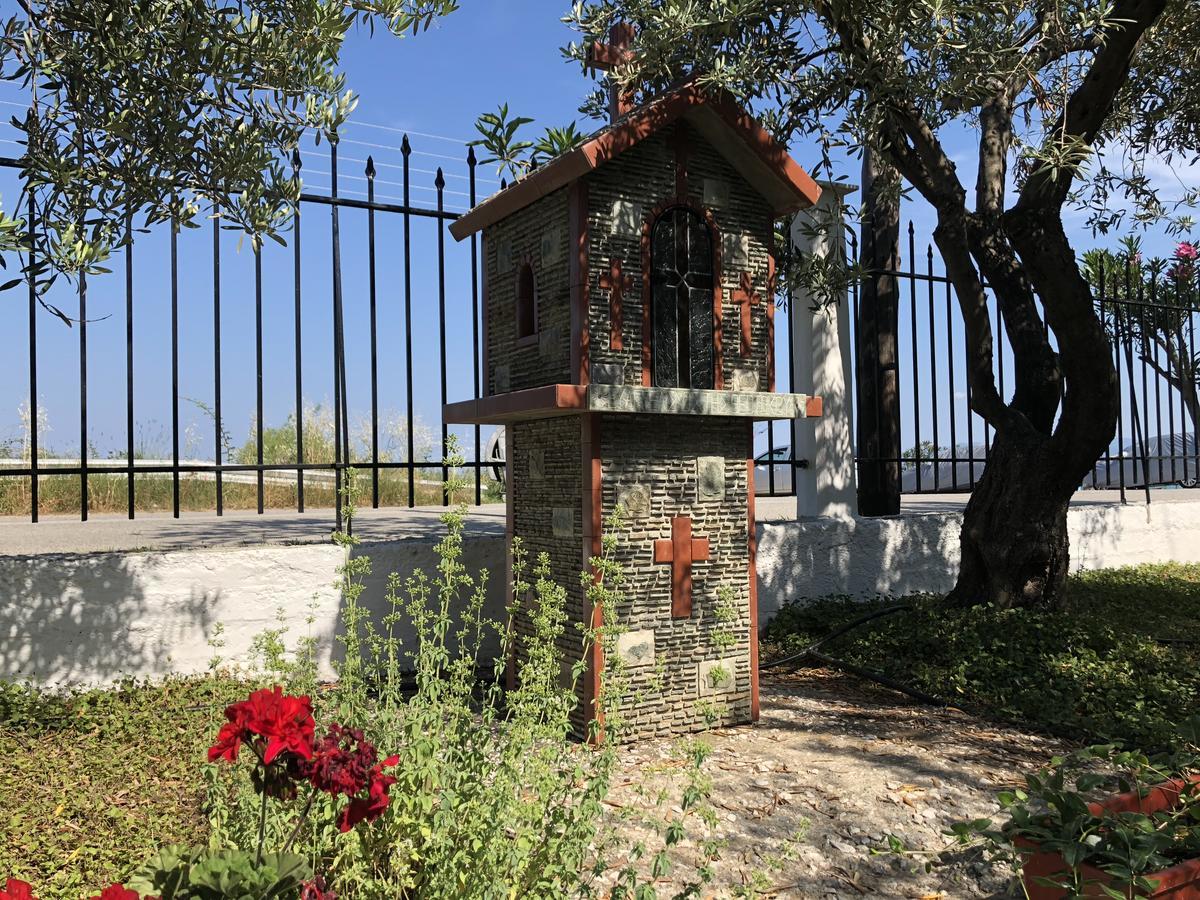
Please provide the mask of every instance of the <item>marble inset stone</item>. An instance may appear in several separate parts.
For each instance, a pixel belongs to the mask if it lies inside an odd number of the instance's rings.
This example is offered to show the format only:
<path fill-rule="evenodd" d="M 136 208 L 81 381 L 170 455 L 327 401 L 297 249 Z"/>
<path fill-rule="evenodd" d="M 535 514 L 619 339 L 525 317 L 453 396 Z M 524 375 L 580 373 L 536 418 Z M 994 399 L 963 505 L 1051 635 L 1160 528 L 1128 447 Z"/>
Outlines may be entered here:
<path fill-rule="evenodd" d="M 730 188 L 729 183 L 722 180 L 713 178 L 704 178 L 703 183 L 703 194 L 705 207 L 714 208 L 721 208 L 729 206 Z"/>
<path fill-rule="evenodd" d="M 528 477 L 532 480 L 542 480 L 545 476 L 545 452 L 543 448 L 537 448 L 529 450 L 528 463 Z"/>
<path fill-rule="evenodd" d="M 757 371 L 751 369 L 739 368 L 735 368 L 732 374 L 732 388 L 734 391 L 747 392 L 756 392 L 759 388 L 759 376 Z"/>
<path fill-rule="evenodd" d="M 591 379 L 593 383 L 617 385 L 624 383 L 624 363 L 612 363 L 592 362 L 591 367 Z"/>
<path fill-rule="evenodd" d="M 723 659 L 701 661 L 697 666 L 697 694 L 702 697 L 734 692 L 737 688 L 736 676 L 738 657 L 727 657 Z"/>
<path fill-rule="evenodd" d="M 506 238 L 500 240 L 497 245 L 497 271 L 502 274 L 512 271 L 514 263 L 514 254 L 512 240 Z"/>
<path fill-rule="evenodd" d="M 622 508 L 627 518 L 632 520 L 643 519 L 649 516 L 650 511 L 651 491 L 649 485 L 643 484 L 631 484 L 617 488 L 617 502 Z"/>
<path fill-rule="evenodd" d="M 626 632 L 617 637 L 616 650 L 619 658 L 630 668 L 654 665 L 655 660 L 655 638 L 653 629 Z"/>
<path fill-rule="evenodd" d="M 571 508 L 556 507 L 552 509 L 552 532 L 554 537 L 568 538 L 574 536 L 574 510 Z"/>
<path fill-rule="evenodd" d="M 722 248 L 723 254 L 722 265 L 725 270 L 748 267 L 750 258 L 749 237 L 744 233 L 734 233 L 726 232 L 722 237 Z"/>
<path fill-rule="evenodd" d="M 723 500 L 725 496 L 726 483 L 725 476 L 725 458 L 718 456 L 705 456 L 697 458 L 698 499 L 702 501 L 709 500 Z"/>
<path fill-rule="evenodd" d="M 543 265 L 550 265 L 557 264 L 561 256 L 563 238 L 561 226 L 553 226 L 542 233 L 540 240 L 540 255 Z"/>
<path fill-rule="evenodd" d="M 557 326 L 542 330 L 539 335 L 539 354 L 542 359 L 549 359 L 559 354 L 562 343 L 562 330 Z"/>
<path fill-rule="evenodd" d="M 496 366 L 494 372 L 495 392 L 498 394 L 507 393 L 510 388 L 510 367 L 506 364 Z"/>
<path fill-rule="evenodd" d="M 619 199 L 613 201 L 611 216 L 611 233 L 620 235 L 635 236 L 641 233 L 642 217 L 640 208 L 631 201 Z"/>

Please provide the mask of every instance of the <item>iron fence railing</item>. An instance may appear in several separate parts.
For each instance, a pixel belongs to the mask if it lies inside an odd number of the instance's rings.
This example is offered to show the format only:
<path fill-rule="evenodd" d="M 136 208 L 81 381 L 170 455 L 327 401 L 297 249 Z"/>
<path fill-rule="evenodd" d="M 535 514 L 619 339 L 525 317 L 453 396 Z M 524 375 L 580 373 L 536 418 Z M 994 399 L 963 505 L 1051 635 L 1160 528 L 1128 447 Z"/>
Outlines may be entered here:
<path fill-rule="evenodd" d="M 418 458 L 416 401 L 437 402 L 441 448 L 451 433 L 439 413 L 448 396 L 448 367 L 455 366 L 478 398 L 482 379 L 479 249 L 475 236 L 448 280 L 446 226 L 461 214 L 446 208 L 447 176 L 465 181 L 461 202 L 476 204 L 476 157 L 468 147 L 459 172 L 435 171 L 431 186 L 414 184 L 410 141 L 404 136 L 400 164 L 400 197 L 376 196 L 376 166 L 369 156 L 360 175 L 340 174 L 338 145 L 328 147 L 328 192 L 306 188 L 295 211 L 286 249 L 272 252 L 290 254 L 290 310 L 265 322 L 263 252 L 254 252 L 252 286 L 238 286 L 235 301 L 254 300 L 253 383 L 223 381 L 222 320 L 222 225 L 217 210 L 211 222 L 211 461 L 181 446 L 181 284 L 184 261 L 177 228 L 170 228 L 166 274 L 169 304 L 170 369 L 152 376 L 170 380 L 170 451 L 139 459 L 135 451 L 135 260 L 139 244 L 134 240 L 124 254 L 124 445 L 114 458 L 96 459 L 89 440 L 88 279 L 77 279 L 78 458 L 39 446 L 39 298 L 32 280 L 28 286 L 28 377 L 8 380 L 27 400 L 32 425 L 19 458 L 0 458 L 0 486 L 21 478 L 28 487 L 29 518 L 39 520 L 39 489 L 46 478 L 77 477 L 79 517 L 89 516 L 89 484 L 99 478 L 125 477 L 123 506 L 129 519 L 146 506 L 138 500 L 148 478 L 171 481 L 165 509 L 180 517 L 183 489 L 196 481 L 215 484 L 212 510 L 224 514 L 226 484 L 253 488 L 256 512 L 268 509 L 267 492 L 290 482 L 295 510 L 306 511 L 306 486 L 331 499 L 338 528 L 343 524 L 343 483 L 347 472 L 361 473 L 372 507 L 387 505 L 381 475 L 402 478 L 401 505 L 418 506 L 418 488 L 426 488 L 430 502 L 450 503 L 442 487 L 456 468 L 468 472 L 474 504 L 484 502 L 485 475 L 496 462 L 486 457 L 479 425 L 467 431 L 474 450 L 465 461 L 445 459 L 444 450 Z M 1122 272 L 1101 273 L 1096 308 L 1110 335 L 1121 390 L 1121 414 L 1114 442 L 1082 487 L 1121 489 L 1166 485 L 1195 486 L 1200 479 L 1200 450 L 1196 438 L 1198 361 L 1195 350 L 1197 291 L 1193 280 L 1148 276 L 1128 265 Z M 914 225 L 907 226 L 906 264 L 892 273 L 899 289 L 898 373 L 901 435 L 892 456 L 856 459 L 857 464 L 898 464 L 903 493 L 971 491 L 986 465 L 992 441 L 991 427 L 972 412 L 963 323 L 949 282 L 930 244 L 919 258 Z M 381 226 L 399 224 L 400 241 L 385 244 L 398 284 L 387 284 L 386 300 L 401 307 L 405 448 L 398 460 L 380 451 L 380 355 L 392 349 L 377 327 L 384 300 L 377 272 Z M 264 443 L 264 337 L 290 331 L 292 374 L 288 401 L 294 420 L 290 459 L 268 459 Z M 318 336 L 332 373 L 332 451 L 320 460 L 306 449 L 305 352 L 312 352 L 313 313 L 329 314 L 329 334 Z M 758 495 L 794 495 L 796 470 L 807 465 L 777 429 L 769 424 L 754 477 Z M 347 388 L 346 305 L 368 319 L 369 388 L 353 397 Z M 253 391 L 253 448 L 235 458 L 227 448 L 224 397 Z M 348 210 L 365 219 L 365 283 L 346 296 L 342 214 Z M 1012 355 L 996 299 L 991 296 L 990 308 L 997 348 L 993 367 L 1002 396 L 1011 390 Z M 431 259 L 421 259 L 425 277 L 415 285 L 413 236 L 418 220 L 433 224 Z M 351 451 L 349 411 L 367 406 L 361 393 L 369 394 L 369 438 L 360 452 Z M 778 382 L 789 390 L 797 383 L 791 341 L 785 339 Z M 852 371 L 857 374 L 859 287 L 850 289 Z M 428 355 L 436 342 L 437 378 L 425 378 L 414 359 L 414 344 Z M 330 278 L 316 290 L 300 270 L 316 258 Z M 414 303 L 437 304 L 426 333 L 413 317 Z M 323 245 L 313 252 L 310 224 L 328 212 L 328 230 L 316 233 Z M 347 177 L 365 181 L 365 193 L 338 189 Z M 433 203 L 413 202 L 413 189 L 433 192 Z M 848 232 L 847 254 L 857 259 L 858 236 Z M 0 157 L 0 169 L 20 169 L 20 160 Z M 780 260 L 785 276 L 792 263 L 790 246 Z M 299 152 L 292 160 L 298 178 L 303 171 Z M 455 322 L 459 336 L 447 339 Z"/>
<path fill-rule="evenodd" d="M 97 475 L 123 474 L 127 482 L 125 509 L 131 520 L 138 511 L 137 485 L 149 476 L 170 477 L 172 485 L 169 508 L 176 518 L 181 514 L 181 488 L 191 476 L 215 482 L 214 512 L 224 514 L 226 477 L 242 484 L 252 475 L 259 514 L 265 510 L 265 487 L 291 474 L 296 511 L 306 511 L 305 480 L 324 486 L 332 474 L 336 523 L 343 524 L 343 479 L 349 469 L 369 477 L 371 506 L 380 506 L 380 473 L 398 469 L 405 476 L 407 506 L 416 505 L 420 471 L 440 473 L 439 488 L 451 474 L 451 464 L 441 452 L 431 459 L 416 459 L 413 340 L 436 340 L 440 381 L 439 408 L 447 399 L 447 316 L 446 225 L 461 214 L 445 209 L 446 177 L 440 166 L 433 180 L 434 204 L 412 202 L 411 146 L 406 135 L 401 146 L 402 174 L 400 203 L 376 199 L 376 170 L 369 156 L 361 178 L 367 180 L 364 200 L 339 193 L 338 145 L 328 148 L 329 193 L 303 192 L 293 218 L 288 250 L 292 254 L 293 275 L 294 459 L 280 463 L 264 458 L 264 288 L 262 251 L 254 251 L 255 443 L 253 462 L 228 460 L 222 400 L 231 388 L 240 392 L 248 386 L 222 383 L 222 229 L 218 209 L 212 216 L 212 417 L 214 450 L 212 462 L 188 457 L 181 450 L 180 401 L 180 270 L 179 229 L 171 223 L 169 248 L 170 331 L 170 370 L 171 392 L 170 459 L 137 459 L 135 449 L 135 240 L 124 251 L 125 386 L 125 445 L 120 463 L 92 459 L 89 429 L 88 277 L 76 279 L 79 458 L 47 461 L 39 444 L 39 296 L 32 278 L 28 285 L 28 412 L 31 422 L 20 459 L 0 465 L 0 479 L 25 479 L 29 490 L 29 519 L 39 521 L 39 490 L 45 477 L 78 477 L 80 519 L 89 517 L 89 482 Z M 398 461 L 380 457 L 378 359 L 379 355 L 376 219 L 382 216 L 399 218 L 402 230 L 402 290 L 406 452 Z M 370 453 L 350 458 L 341 220 L 343 209 L 366 212 L 370 377 Z M 333 374 L 333 459 L 312 462 L 305 448 L 304 328 L 309 304 L 332 301 L 332 324 L 329 345 Z M 414 335 L 411 233 L 417 219 L 432 220 L 436 227 L 436 294 L 439 324 L 434 335 Z M 317 301 L 307 299 L 301 274 L 302 255 L 310 252 L 301 227 L 322 207 L 330 216 L 330 289 Z M 477 239 L 470 238 L 469 285 L 457 285 L 456 294 L 465 295 L 469 308 L 453 312 L 471 319 L 470 375 L 476 398 L 480 388 L 480 301 Z M 474 455 L 453 463 L 471 474 L 474 503 L 483 501 L 483 469 L 480 426 L 473 426 Z M 469 146 L 463 159 L 466 202 L 476 203 L 476 156 Z M 0 168 L 21 169 L 20 159 L 0 158 Z M 298 178 L 303 165 L 298 151 L 292 162 Z M 31 201 L 27 212 L 30 228 L 37 228 Z M 439 430 L 443 449 L 449 432 L 444 422 Z M 454 348 L 456 361 L 467 355 L 464 348 Z M 451 499 L 439 490 L 442 504 Z"/>
<path fill-rule="evenodd" d="M 1121 403 L 1115 438 L 1080 487 L 1085 489 L 1144 490 L 1156 486 L 1196 487 L 1200 458 L 1196 437 L 1200 364 L 1194 348 L 1200 296 L 1194 274 L 1185 265 L 1169 275 L 1126 260 L 1114 271 L 1093 273 L 1097 312 L 1110 338 Z M 897 360 L 900 415 L 899 439 L 892 455 L 855 458 L 858 465 L 898 464 L 902 493 L 970 492 L 986 466 L 993 439 L 992 427 L 972 410 L 964 324 L 951 286 L 944 272 L 938 271 L 932 244 L 918 257 L 914 225 L 909 224 L 902 269 L 885 272 L 896 280 L 898 291 Z M 1002 396 L 1011 397 L 1013 358 L 998 301 L 989 290 L 989 310 L 995 347 L 993 373 Z M 857 362 L 859 288 L 850 291 L 853 351 Z M 851 232 L 848 241 L 850 258 L 857 258 L 857 237 Z M 1051 346 L 1058 347 L 1053 333 L 1047 331 Z"/>

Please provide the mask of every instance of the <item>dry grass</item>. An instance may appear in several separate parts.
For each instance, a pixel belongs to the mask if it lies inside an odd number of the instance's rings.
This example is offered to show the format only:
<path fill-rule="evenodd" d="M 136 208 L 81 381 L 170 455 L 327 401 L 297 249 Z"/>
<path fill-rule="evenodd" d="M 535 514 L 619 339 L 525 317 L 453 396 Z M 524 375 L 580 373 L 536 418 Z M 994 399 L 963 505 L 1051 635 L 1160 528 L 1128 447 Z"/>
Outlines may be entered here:
<path fill-rule="evenodd" d="M 39 512 L 46 515 L 78 513 L 80 508 L 80 477 L 72 475 L 39 476 Z M 128 510 L 127 476 L 107 473 L 88 476 L 88 508 L 91 513 L 120 513 Z M 170 476 L 135 476 L 135 509 L 140 512 L 171 511 L 173 507 L 173 486 Z M 31 512 L 30 477 L 0 477 L 0 515 L 28 517 Z M 215 510 L 217 493 L 215 481 L 184 477 L 180 480 L 180 507 L 183 512 Z M 401 471 L 380 472 L 379 485 L 379 505 L 386 507 L 408 506 L 409 500 L 407 474 Z M 226 482 L 222 491 L 224 508 L 230 510 L 257 509 L 258 496 L 256 484 Z M 263 491 L 264 508 L 275 510 L 297 509 L 296 485 L 266 482 Z M 333 508 L 335 495 L 327 480 L 306 479 L 304 497 L 306 509 Z M 418 483 L 415 487 L 414 506 L 440 505 L 443 493 L 439 484 Z M 359 472 L 356 481 L 359 505 L 372 505 L 371 472 Z M 498 499 L 498 485 L 486 478 L 483 483 L 484 501 Z M 452 498 L 453 502 L 474 503 L 473 473 L 466 473 L 472 484 L 467 492 Z M 417 476 L 427 482 L 440 475 L 440 468 Z"/>

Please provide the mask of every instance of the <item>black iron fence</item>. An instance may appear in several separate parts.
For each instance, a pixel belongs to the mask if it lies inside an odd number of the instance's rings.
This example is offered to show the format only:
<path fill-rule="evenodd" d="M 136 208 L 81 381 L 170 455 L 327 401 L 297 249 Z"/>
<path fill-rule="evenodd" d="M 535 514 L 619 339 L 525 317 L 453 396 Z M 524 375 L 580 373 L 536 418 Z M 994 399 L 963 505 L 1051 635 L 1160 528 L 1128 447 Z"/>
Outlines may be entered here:
<path fill-rule="evenodd" d="M 1194 268 L 1185 264 L 1155 269 L 1126 257 L 1094 260 L 1090 271 L 1099 315 L 1109 335 L 1122 400 L 1115 438 L 1081 485 L 1081 489 L 1144 490 L 1159 486 L 1195 487 L 1200 470 L 1200 451 L 1196 439 L 1200 362 L 1195 353 L 1195 334 L 1200 301 Z M 897 282 L 898 327 L 896 359 L 900 425 L 894 454 L 855 458 L 858 465 L 898 465 L 902 493 L 970 492 L 985 467 L 993 440 L 992 428 L 972 410 L 964 327 L 953 291 L 931 244 L 918 254 L 915 229 L 910 222 L 900 270 L 888 272 Z M 1011 397 L 1013 358 L 997 300 L 991 294 L 989 309 L 995 346 L 993 373 L 1003 398 Z M 852 347 L 858 359 L 859 289 L 852 290 Z M 857 259 L 857 237 L 849 234 L 848 254 Z"/>
<path fill-rule="evenodd" d="M 124 511 L 130 519 L 149 505 L 139 495 L 170 480 L 170 498 L 155 504 L 177 516 L 195 506 L 194 486 L 203 482 L 214 512 L 223 515 L 231 487 L 250 490 L 258 514 L 275 505 L 281 485 L 298 512 L 304 512 L 316 490 L 342 526 L 343 482 L 349 471 L 370 483 L 356 493 L 374 507 L 398 501 L 381 496 L 381 480 L 408 506 L 451 501 L 442 488 L 453 467 L 471 481 L 470 500 L 483 501 L 486 481 L 479 426 L 467 430 L 463 460 L 447 460 L 442 452 L 421 454 L 416 444 L 418 392 L 431 404 L 431 382 L 437 378 L 437 413 L 448 398 L 448 367 L 456 371 L 460 389 L 478 396 L 481 376 L 478 249 L 474 236 L 448 279 L 446 225 L 461 213 L 446 209 L 448 191 L 468 206 L 476 203 L 476 157 L 467 147 L 459 172 L 428 171 L 410 164 L 414 151 L 406 134 L 399 151 L 400 182 L 381 179 L 369 155 L 360 175 L 339 172 L 339 146 L 328 147 L 328 193 L 305 190 L 294 215 L 286 249 L 267 246 L 253 252 L 253 285 L 237 284 L 234 301 L 240 305 L 252 294 L 254 314 L 253 383 L 222 383 L 229 361 L 222 347 L 222 314 L 230 304 L 221 262 L 228 252 L 218 208 L 211 217 L 211 402 L 198 403 L 212 424 L 212 456 L 185 452 L 181 422 L 181 344 L 194 351 L 198 335 L 181 333 L 181 282 L 190 289 L 198 283 L 196 260 L 181 256 L 181 230 L 169 228 L 169 329 L 151 340 L 170 342 L 169 371 L 153 372 L 153 379 L 170 379 L 170 449 L 148 457 L 135 446 L 136 419 L 135 372 L 135 324 L 143 294 L 163 291 L 135 284 L 135 263 L 142 241 L 140 234 L 124 251 L 124 442 L 115 452 L 95 453 L 89 419 L 89 333 L 98 321 L 88 316 L 89 280 L 82 276 L 72 285 L 78 310 L 72 325 L 77 337 L 79 451 L 49 456 L 41 438 L 43 409 L 39 399 L 39 378 L 46 370 L 39 333 L 40 301 L 32 279 L 28 286 L 28 378 L 7 381 L 15 387 L 25 380 L 27 427 L 17 452 L 0 453 L 0 489 L 11 507 L 14 493 L 28 492 L 21 500 L 30 519 L 37 523 L 47 485 L 67 478 L 78 492 L 78 516 L 85 521 L 95 507 L 94 484 L 120 478 L 125 482 Z M 360 452 L 352 453 L 347 363 L 344 212 L 365 218 L 365 283 L 354 294 L 355 308 L 365 306 L 369 327 L 369 427 Z M 382 340 L 377 317 L 385 300 L 402 312 L 403 447 L 393 454 L 380 453 L 380 353 L 395 354 L 394 334 Z M 268 429 L 264 419 L 264 336 L 276 341 L 290 329 L 293 398 L 283 455 L 264 444 L 279 441 L 281 429 Z M 328 303 L 328 336 L 321 336 L 332 374 L 332 435 L 314 435 L 304 392 L 314 387 L 305 355 L 312 352 L 311 315 Z M 428 222 L 421 262 L 427 271 L 418 290 L 423 311 L 435 302 L 437 313 L 432 333 L 418 332 L 414 324 L 413 236 L 420 222 Z M 286 267 L 281 255 L 291 256 L 291 321 L 277 302 L 264 322 L 264 259 L 274 252 L 270 271 L 279 276 Z M 254 393 L 254 422 L 247 443 L 237 451 L 230 437 L 224 402 L 232 394 Z M 328 262 L 328 282 L 318 291 L 301 270 L 311 265 L 310 230 L 323 211 L 328 214 L 320 263 Z M 396 274 L 384 290 L 376 275 L 381 246 L 376 231 L 385 218 L 399 223 L 399 236 L 384 249 Z M 365 183 L 365 191 L 338 190 L 348 177 Z M 381 182 L 402 192 L 386 200 L 375 194 Z M 459 325 L 454 347 L 448 348 L 448 316 Z M 0 157 L 0 168 L 20 169 L 20 160 Z M 413 202 L 413 191 L 433 193 L 432 202 Z M 450 431 L 442 422 L 438 446 L 444 448 Z M 447 177 L 459 179 L 461 190 L 447 190 Z M 298 178 L 303 164 L 298 151 L 292 160 Z M 434 176 L 428 185 L 414 181 L 417 173 Z M 65 362 L 57 353 L 50 363 L 59 371 Z M 362 352 L 358 343 L 350 348 L 352 358 Z M 423 360 L 414 365 L 414 344 Z M 278 374 L 279 359 L 267 364 Z M 28 220 L 36 228 L 31 205 Z"/>
<path fill-rule="evenodd" d="M 254 509 L 331 507 L 341 527 L 344 479 L 352 472 L 358 480 L 358 497 L 374 506 L 450 503 L 443 486 L 451 474 L 465 475 L 471 488 L 455 500 L 499 499 L 479 426 L 450 429 L 440 418 L 444 401 L 479 395 L 481 383 L 479 250 L 475 236 L 460 247 L 446 240 L 447 225 L 477 201 L 477 162 L 470 148 L 459 158 L 413 149 L 406 134 L 393 163 L 340 157 L 337 144 L 323 151 L 327 173 L 293 158 L 297 175 L 328 177 L 324 191 L 307 179 L 285 248 L 271 246 L 233 260 L 216 209 L 206 250 L 173 227 L 157 249 L 167 259 L 154 286 L 134 280 L 143 234 L 122 254 L 123 303 L 109 303 L 108 338 L 123 323 L 123 432 L 115 449 L 93 450 L 89 412 L 89 282 L 83 277 L 71 286 L 78 311 L 69 353 L 59 334 L 39 336 L 40 302 L 32 283 L 28 290 L 28 371 L 7 381 L 23 394 L 28 425 L 17 452 L 0 452 L 0 514 L 64 512 L 61 495 L 50 505 L 43 496 L 49 484 L 72 484 L 71 502 L 83 521 L 96 509 L 180 513 L 204 508 L 222 516 L 235 494 L 238 507 Z M 1197 296 L 1195 278 L 1160 272 L 1152 277 L 1128 263 L 1118 271 L 1096 272 L 1098 312 L 1111 336 L 1122 401 L 1117 436 L 1082 488 L 1128 489 L 1162 485 L 1196 486 L 1199 470 L 1196 334 Z M 915 228 L 908 225 L 905 265 L 891 274 L 899 284 L 898 383 L 901 419 L 894 455 L 856 461 L 898 465 L 903 493 L 970 492 L 986 464 L 992 441 L 991 427 L 971 411 L 962 316 L 931 244 L 918 256 Z M 77 453 L 53 453 L 42 442 L 40 387 L 47 336 L 59 343 L 50 363 L 61 377 L 67 355 L 78 387 Z M 182 422 L 181 345 L 193 359 L 204 341 L 194 316 L 204 306 L 211 342 L 202 409 L 212 444 L 193 451 Z M 760 495 L 792 495 L 798 467 L 784 423 L 766 427 L 755 487 Z M 169 444 L 151 453 L 137 443 L 145 378 L 169 383 Z M 995 373 L 1002 396 L 1011 391 L 1012 355 L 994 297 Z M 147 341 L 169 346 L 169 360 L 135 380 L 135 349 Z M 781 311 L 778 384 L 789 387 L 796 383 L 786 311 Z M 230 397 L 251 410 L 253 426 L 240 448 L 229 437 Z M 385 395 L 398 399 L 399 447 L 384 447 L 381 409 Z M 221 315 L 248 312 L 253 341 L 222 349 L 233 325 Z M 264 371 L 275 383 L 273 406 L 278 416 L 284 392 L 285 425 L 268 428 Z M 305 397 L 332 388 L 331 407 L 314 423 Z M 442 449 L 452 433 L 462 440 L 465 460 L 447 460 Z M 170 317 L 134 327 L 153 308 L 153 292 Z M 859 291 L 853 289 L 850 346 L 856 349 Z M 104 356 L 111 396 L 116 353 L 112 344 Z M 440 425 L 420 440 L 421 409 Z M 445 161 L 434 170 L 411 164 L 413 155 Z M 367 417 L 352 440 L 351 411 Z M 19 169 L 19 160 L 0 157 L 0 171 Z M 399 171 L 399 181 L 378 175 L 384 165 Z M 849 233 L 847 252 L 857 258 L 857 237 Z M 338 174 L 348 161 L 363 168 Z M 229 379 L 231 356 L 240 364 Z M 348 318 L 358 330 L 347 339 Z M 313 353 L 322 359 L 314 376 Z"/>

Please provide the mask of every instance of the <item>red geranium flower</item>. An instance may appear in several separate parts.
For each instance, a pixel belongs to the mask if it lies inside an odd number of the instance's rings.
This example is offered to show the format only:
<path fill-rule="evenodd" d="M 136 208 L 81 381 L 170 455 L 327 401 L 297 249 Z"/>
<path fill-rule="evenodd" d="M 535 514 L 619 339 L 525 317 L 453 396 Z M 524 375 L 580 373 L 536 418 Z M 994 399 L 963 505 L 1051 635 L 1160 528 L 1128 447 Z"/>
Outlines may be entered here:
<path fill-rule="evenodd" d="M 208 759 L 210 763 L 222 757 L 230 762 L 235 762 L 242 741 L 250 740 L 252 736 L 247 727 L 249 710 L 245 701 L 233 704 L 226 708 L 225 714 L 228 721 L 220 729 L 216 742 L 208 749 Z"/>
<path fill-rule="evenodd" d="M 390 801 L 389 792 L 390 786 L 396 782 L 396 778 L 382 773 L 382 768 L 393 766 L 398 762 L 398 756 L 391 756 L 382 763 L 373 767 L 370 773 L 370 783 L 367 797 L 353 799 L 342 812 L 339 822 L 339 830 L 346 833 L 361 821 L 371 822 L 378 818 L 386 809 Z"/>
<path fill-rule="evenodd" d="M 332 889 L 328 889 L 323 878 L 318 875 L 311 881 L 303 883 L 301 890 L 300 900 L 337 900 L 337 895 Z"/>
<path fill-rule="evenodd" d="M 377 761 L 376 748 L 366 740 L 360 730 L 336 724 L 331 725 L 326 735 L 316 743 L 312 759 L 303 766 L 302 771 L 314 787 L 336 796 L 340 794 L 351 797 L 367 788 L 373 767 Z"/>
<path fill-rule="evenodd" d="M 104 889 L 99 895 L 92 896 L 89 900 L 144 900 L 137 892 L 124 887 L 123 885 L 115 883 Z M 156 898 L 147 897 L 145 900 L 156 900 Z"/>
<path fill-rule="evenodd" d="M 209 762 L 222 758 L 231 762 L 236 760 L 241 743 L 258 738 L 267 739 L 261 755 L 264 764 L 269 765 L 283 752 L 290 752 L 306 760 L 311 758 L 314 724 L 309 697 L 284 695 L 280 686 L 253 692 L 246 700 L 230 705 L 226 710 L 227 723 L 221 728 L 216 741 L 208 750 Z"/>
<path fill-rule="evenodd" d="M 0 900 L 36 900 L 33 894 L 31 885 L 23 881 L 12 878 L 8 878 L 4 889 L 0 891 Z"/>
<path fill-rule="evenodd" d="M 246 702 L 250 708 L 248 726 L 250 731 L 267 739 L 262 761 L 268 765 L 282 752 L 288 751 L 304 759 L 311 759 L 313 748 L 314 723 L 310 698 L 306 696 L 297 697 L 283 694 L 282 688 L 277 685 L 271 690 L 264 689 L 251 694 Z"/>

